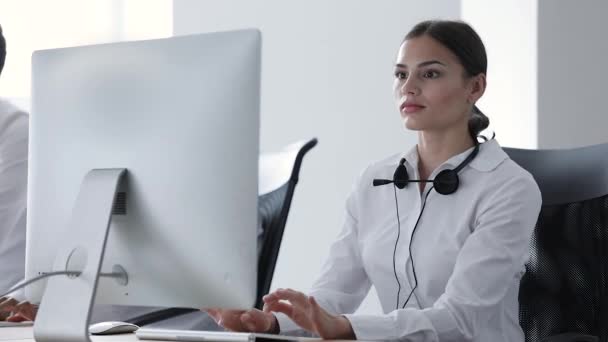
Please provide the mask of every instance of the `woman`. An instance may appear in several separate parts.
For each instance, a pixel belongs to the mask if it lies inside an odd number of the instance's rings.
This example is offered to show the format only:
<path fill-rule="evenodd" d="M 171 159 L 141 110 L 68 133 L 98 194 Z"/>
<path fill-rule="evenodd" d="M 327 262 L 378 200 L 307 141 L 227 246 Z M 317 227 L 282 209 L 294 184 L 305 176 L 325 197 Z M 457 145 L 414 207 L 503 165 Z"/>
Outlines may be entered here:
<path fill-rule="evenodd" d="M 394 96 L 406 129 L 418 131 L 418 144 L 407 153 L 400 153 L 370 165 L 359 177 L 347 201 L 345 226 L 331 248 L 329 258 L 309 295 L 290 289 L 280 289 L 264 297 L 264 311 L 254 310 L 247 311 L 207 310 L 217 322 L 232 330 L 264 332 L 285 331 L 300 327 L 330 339 L 434 341 L 524 341 L 524 335 L 518 323 L 518 290 L 526 259 L 529 241 L 541 207 L 540 191 L 532 176 L 510 159 L 494 139 L 479 145 L 478 134 L 490 124 L 488 119 L 474 104 L 485 92 L 487 63 L 484 45 L 473 29 L 465 23 L 453 21 L 425 21 L 415 26 L 407 35 L 400 47 L 395 68 Z M 353 314 L 372 286 L 376 288 L 384 313 L 376 315 Z M 398 180 L 391 186 L 371 186 L 374 178 L 393 179 Z M 406 172 L 413 179 L 442 179 L 443 183 L 407 183 Z"/>

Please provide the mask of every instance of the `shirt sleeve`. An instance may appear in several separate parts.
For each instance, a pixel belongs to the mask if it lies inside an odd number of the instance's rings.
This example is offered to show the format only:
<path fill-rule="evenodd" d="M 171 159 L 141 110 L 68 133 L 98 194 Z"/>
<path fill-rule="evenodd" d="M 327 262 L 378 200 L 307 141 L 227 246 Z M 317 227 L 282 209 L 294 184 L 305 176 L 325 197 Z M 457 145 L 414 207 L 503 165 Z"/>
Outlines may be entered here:
<path fill-rule="evenodd" d="M 23 220 L 25 214 L 27 197 L 28 139 L 28 121 L 27 114 L 23 113 L 19 115 L 15 115 L 13 120 L 7 120 L 6 125 L 0 128 L 1 133 L 0 140 L 0 250 L 5 251 L 12 256 L 20 256 L 18 260 L 3 260 L 3 262 L 15 263 L 1 269 L 12 274 L 0 274 L 5 279 L 9 279 L 13 285 L 23 278 L 25 241 L 25 228 Z M 20 299 L 25 299 L 21 294 L 14 294 Z"/>
<path fill-rule="evenodd" d="M 453 273 L 447 283 L 445 291 L 431 307 L 423 309 L 409 308 L 396 310 L 384 315 L 344 315 L 350 322 L 357 339 L 369 340 L 446 341 L 470 341 L 489 318 L 505 296 L 515 277 L 519 276 L 527 259 L 530 239 L 537 220 L 541 204 L 541 196 L 537 185 L 530 176 L 514 178 L 502 183 L 481 205 L 473 231 L 464 244 L 457 258 Z"/>
<path fill-rule="evenodd" d="M 371 283 L 363 266 L 358 239 L 358 222 L 357 217 L 358 207 L 356 199 L 357 193 L 356 186 L 346 200 L 346 212 L 343 227 L 337 238 L 331 245 L 328 259 L 325 262 L 320 275 L 313 284 L 312 289 L 308 294 L 315 297 L 320 306 L 332 314 L 352 313 L 357 309 L 371 288 Z M 285 315 L 277 314 L 279 324 L 281 332 L 299 330 L 298 326 Z"/>

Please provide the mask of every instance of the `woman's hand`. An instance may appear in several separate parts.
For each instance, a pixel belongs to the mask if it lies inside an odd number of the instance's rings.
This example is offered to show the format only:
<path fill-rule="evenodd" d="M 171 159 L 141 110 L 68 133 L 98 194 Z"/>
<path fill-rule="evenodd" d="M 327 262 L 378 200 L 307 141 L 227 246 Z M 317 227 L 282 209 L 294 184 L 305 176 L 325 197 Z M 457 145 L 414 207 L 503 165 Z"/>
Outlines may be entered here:
<path fill-rule="evenodd" d="M 6 320 L 11 322 L 34 321 L 36 317 L 38 306 L 34 305 L 27 301 L 21 302 L 17 302 L 14 298 L 8 297 L 2 297 L 0 300 L 0 321 Z"/>
<path fill-rule="evenodd" d="M 333 315 L 324 310 L 316 301 L 314 297 L 310 297 L 300 292 L 289 289 L 279 289 L 274 292 L 263 297 L 265 312 L 280 312 L 286 315 L 302 328 L 315 333 L 325 339 L 357 339 L 349 322 L 344 316 L 338 315 Z"/>
<path fill-rule="evenodd" d="M 13 309 L 18 303 L 16 300 L 10 297 L 1 297 L 0 300 L 0 321 L 5 321 L 11 314 Z"/>
<path fill-rule="evenodd" d="M 217 324 L 229 330 L 241 332 L 275 333 L 278 333 L 278 323 L 274 314 L 254 309 L 246 311 L 242 310 L 207 309 L 205 311 L 214 319 Z"/>

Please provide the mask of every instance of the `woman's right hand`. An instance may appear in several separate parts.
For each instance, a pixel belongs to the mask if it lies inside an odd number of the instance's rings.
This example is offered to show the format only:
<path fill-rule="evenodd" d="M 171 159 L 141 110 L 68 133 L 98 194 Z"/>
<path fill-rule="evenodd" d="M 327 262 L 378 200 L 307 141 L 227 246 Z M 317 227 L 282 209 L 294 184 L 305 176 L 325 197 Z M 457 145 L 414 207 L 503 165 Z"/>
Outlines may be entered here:
<path fill-rule="evenodd" d="M 274 314 L 254 309 L 246 311 L 242 310 L 228 310 L 212 308 L 204 310 L 214 319 L 217 324 L 231 331 L 244 332 L 269 333 L 278 333 L 278 322 Z"/>

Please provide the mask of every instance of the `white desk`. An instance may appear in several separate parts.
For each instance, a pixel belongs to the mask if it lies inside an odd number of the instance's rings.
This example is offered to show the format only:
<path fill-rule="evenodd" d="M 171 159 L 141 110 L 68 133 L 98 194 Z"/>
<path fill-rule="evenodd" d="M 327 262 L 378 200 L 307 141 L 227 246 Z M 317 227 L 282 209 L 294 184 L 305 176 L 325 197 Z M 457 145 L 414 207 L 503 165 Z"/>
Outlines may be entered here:
<path fill-rule="evenodd" d="M 0 342 L 35 342 L 33 335 L 33 327 L 4 327 L 0 328 Z M 138 340 L 134 333 L 123 334 L 100 336 L 91 336 L 91 340 L 95 342 L 140 342 L 144 340 Z M 306 339 L 302 339 L 302 341 L 312 341 L 308 338 Z M 155 341 L 159 342 L 163 341 Z"/>

